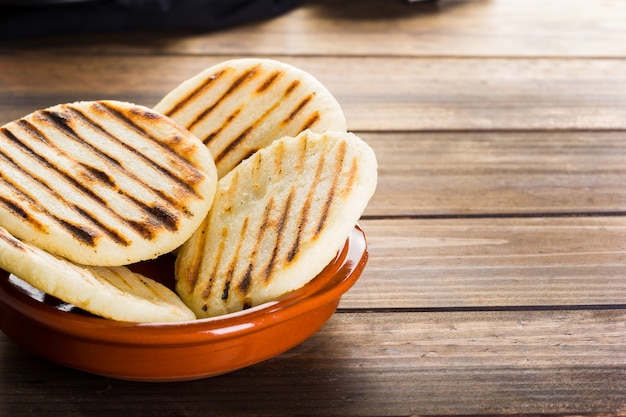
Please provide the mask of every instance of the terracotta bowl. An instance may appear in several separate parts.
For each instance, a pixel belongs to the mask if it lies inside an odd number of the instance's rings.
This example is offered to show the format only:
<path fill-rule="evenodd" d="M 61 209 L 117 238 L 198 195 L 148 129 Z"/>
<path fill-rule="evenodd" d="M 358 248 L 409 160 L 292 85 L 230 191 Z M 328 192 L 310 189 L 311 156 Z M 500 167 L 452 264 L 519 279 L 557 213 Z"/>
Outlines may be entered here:
<path fill-rule="evenodd" d="M 198 379 L 226 373 L 260 362 L 286 351 L 304 341 L 319 329 L 334 313 L 342 296 L 358 279 L 367 261 L 367 247 L 364 232 L 357 225 L 335 259 L 314 279 L 304 287 L 278 300 L 240 312 L 212 318 L 179 323 L 131 323 L 114 321 L 93 316 L 50 297 L 26 291 L 14 284 L 7 272 L 0 270 L 0 329 L 22 347 L 46 359 L 71 368 L 118 379 L 148 381 L 176 381 Z M 137 270 L 172 287 L 173 260 L 170 256 L 135 266 Z"/>

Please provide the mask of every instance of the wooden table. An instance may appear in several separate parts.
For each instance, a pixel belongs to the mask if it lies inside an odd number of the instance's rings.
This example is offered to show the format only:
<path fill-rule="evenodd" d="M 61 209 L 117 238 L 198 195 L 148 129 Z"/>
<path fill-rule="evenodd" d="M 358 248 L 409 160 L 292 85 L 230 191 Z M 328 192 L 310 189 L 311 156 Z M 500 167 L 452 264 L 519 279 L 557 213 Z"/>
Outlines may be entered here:
<path fill-rule="evenodd" d="M 380 165 L 378 189 L 361 222 L 368 236 L 371 260 L 358 283 L 344 296 L 338 310 L 325 327 L 301 345 L 275 359 L 223 376 L 190 382 L 156 384 L 118 381 L 67 369 L 34 357 L 0 334 L 0 415 L 5 416 L 278 416 L 316 415 L 352 416 L 464 415 L 473 414 L 626 415 L 626 2 L 619 0 L 490 0 L 445 1 L 413 4 L 384 0 L 310 1 L 280 18 L 208 34 L 134 34 L 44 38 L 0 42 L 0 124 L 40 108 L 67 101 L 112 98 L 151 106 L 181 81 L 227 58 L 256 56 L 276 58 L 310 71 L 331 90 L 345 110 L 348 126 L 375 149 Z"/>

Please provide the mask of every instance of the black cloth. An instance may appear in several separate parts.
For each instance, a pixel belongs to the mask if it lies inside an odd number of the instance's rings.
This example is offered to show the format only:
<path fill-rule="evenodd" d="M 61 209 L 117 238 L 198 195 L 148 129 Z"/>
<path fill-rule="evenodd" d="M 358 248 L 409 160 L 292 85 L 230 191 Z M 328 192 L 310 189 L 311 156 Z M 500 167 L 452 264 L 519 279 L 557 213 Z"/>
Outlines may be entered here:
<path fill-rule="evenodd" d="M 0 0 L 0 38 L 6 39 L 44 35 L 166 30 L 211 31 L 275 17 L 297 6 L 300 0 Z"/>

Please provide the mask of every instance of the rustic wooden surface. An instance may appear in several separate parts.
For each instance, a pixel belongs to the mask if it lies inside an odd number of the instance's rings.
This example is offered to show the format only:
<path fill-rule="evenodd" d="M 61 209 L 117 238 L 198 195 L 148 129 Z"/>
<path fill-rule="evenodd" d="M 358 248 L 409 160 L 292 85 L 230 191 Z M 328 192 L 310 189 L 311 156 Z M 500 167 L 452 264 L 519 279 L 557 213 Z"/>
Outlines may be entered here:
<path fill-rule="evenodd" d="M 268 361 L 227 375 L 193 382 L 157 384 L 123 382 L 66 369 L 33 356 L 0 334 L 0 416 L 109 416 L 113 415 L 200 416 L 312 415 L 345 416 L 472 415 L 626 415 L 626 55 L 626 2 L 619 0 L 590 1 L 580 0 L 460 0 L 407 4 L 400 1 L 370 0 L 308 0 L 299 8 L 276 19 L 209 34 L 127 34 L 0 41 L 0 124 L 42 107 L 68 101 L 113 98 L 151 106 L 182 80 L 224 59 L 251 56 L 278 58 L 311 72 L 333 92 L 345 110 L 349 127 L 374 147 L 380 164 L 379 187 L 361 222 L 368 236 L 371 260 L 358 283 L 345 295 L 336 314 L 317 334 L 293 350 Z"/>

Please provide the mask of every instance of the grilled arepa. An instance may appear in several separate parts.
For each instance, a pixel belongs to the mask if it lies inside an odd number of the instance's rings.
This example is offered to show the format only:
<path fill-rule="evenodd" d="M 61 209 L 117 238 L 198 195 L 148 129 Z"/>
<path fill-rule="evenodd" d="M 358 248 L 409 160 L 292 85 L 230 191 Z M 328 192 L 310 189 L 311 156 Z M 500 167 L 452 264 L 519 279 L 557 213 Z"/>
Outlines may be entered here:
<path fill-rule="evenodd" d="M 148 108 L 118 101 L 95 101 L 60 105 L 36 112 L 0 127 L 0 225 L 23 241 L 80 264 L 107 266 L 123 265 L 153 258 L 173 250 L 186 241 L 206 216 L 213 200 L 217 179 L 214 162 L 210 153 L 200 140 L 168 118 Z"/>
<path fill-rule="evenodd" d="M 55 256 L 34 246 L 25 244 L 0 227 L 0 267 L 25 281 L 34 287 L 67 303 L 72 304 L 94 314 L 114 320 L 134 322 L 167 322 L 193 320 L 195 316 L 174 292 L 166 287 L 123 266 L 107 267 L 81 266 Z"/>
<path fill-rule="evenodd" d="M 250 58 L 225 61 L 207 69 L 184 82 L 169 93 L 155 106 L 156 110 L 170 117 L 196 135 L 207 145 L 214 157 L 219 178 L 223 177 L 241 161 L 275 140 L 284 136 L 294 136 L 307 129 L 317 132 L 346 130 L 346 121 L 339 104 L 327 89 L 315 78 L 303 70 L 275 60 Z"/>
<path fill-rule="evenodd" d="M 215 201 L 204 223 L 180 249 L 176 262 L 176 291 L 186 304 L 200 317 L 214 316 L 237 311 L 273 300 L 302 286 L 312 279 L 334 258 L 363 212 L 376 187 L 377 177 L 377 163 L 372 149 L 355 135 L 345 132 L 327 132 L 322 134 L 306 131 L 294 138 L 288 137 L 277 140 L 244 161 L 219 181 Z"/>

